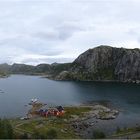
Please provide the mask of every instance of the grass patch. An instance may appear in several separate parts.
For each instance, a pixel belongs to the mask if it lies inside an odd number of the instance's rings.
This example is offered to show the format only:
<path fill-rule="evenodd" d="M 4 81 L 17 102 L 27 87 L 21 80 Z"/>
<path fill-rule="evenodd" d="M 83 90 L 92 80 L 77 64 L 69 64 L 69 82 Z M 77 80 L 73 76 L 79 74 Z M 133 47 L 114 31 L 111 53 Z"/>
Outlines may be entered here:
<path fill-rule="evenodd" d="M 51 130 L 55 130 L 57 135 L 57 138 L 77 138 L 77 137 L 74 133 L 73 129 L 66 123 L 60 118 L 52 119 L 51 118 L 49 119 L 43 120 L 42 122 L 40 121 L 34 121 L 27 123 L 24 124 L 19 127 L 20 129 L 32 132 L 36 132 L 42 136 L 46 136 L 47 138 L 47 132 L 49 132 Z"/>
<path fill-rule="evenodd" d="M 47 134 L 50 135 L 51 132 L 52 134 L 52 131 L 55 131 L 55 138 L 64 139 L 69 139 L 69 138 L 73 139 L 80 138 L 74 133 L 74 129 L 71 127 L 69 119 L 71 118 L 71 115 L 78 115 L 76 116 L 80 117 L 84 114 L 83 113 L 90 111 L 92 109 L 89 107 L 65 107 L 65 112 L 64 116 L 60 117 L 52 117 L 46 118 L 40 117 L 36 119 L 30 120 L 18 120 L 20 119 L 11 120 L 11 124 L 16 128 L 22 131 L 22 130 L 27 132 L 31 132 L 33 137 L 31 138 L 38 138 L 36 137 L 37 135 L 41 138 L 46 138 L 48 137 Z"/>
<path fill-rule="evenodd" d="M 66 111 L 65 115 L 62 117 L 66 118 L 70 118 L 71 115 L 79 115 L 77 116 L 82 117 L 85 112 L 87 112 L 91 111 L 91 108 L 89 107 L 65 107 L 65 111 Z"/>
<path fill-rule="evenodd" d="M 101 131 L 97 130 L 93 131 L 93 139 L 105 139 L 106 137 L 105 133 Z"/>

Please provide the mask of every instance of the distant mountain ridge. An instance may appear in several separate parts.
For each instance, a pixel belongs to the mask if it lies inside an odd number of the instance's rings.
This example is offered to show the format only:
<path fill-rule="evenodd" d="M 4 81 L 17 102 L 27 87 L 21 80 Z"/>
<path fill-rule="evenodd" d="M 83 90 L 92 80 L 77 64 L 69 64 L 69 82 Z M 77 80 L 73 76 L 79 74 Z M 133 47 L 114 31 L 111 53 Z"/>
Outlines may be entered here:
<path fill-rule="evenodd" d="M 61 63 L 45 64 L 40 64 L 36 66 L 23 64 L 14 63 L 13 65 L 9 65 L 5 63 L 6 64 L 0 64 L 0 71 L 3 72 L 7 72 L 9 74 L 20 74 L 35 75 L 51 75 L 51 77 L 55 77 L 57 75 L 61 72 L 65 70 L 69 70 L 71 65 L 71 63 Z"/>
<path fill-rule="evenodd" d="M 74 62 L 61 64 L 55 63 L 50 65 L 48 64 L 40 64 L 36 66 L 27 65 L 23 64 L 14 64 L 10 66 L 11 65 L 4 64 L 0 65 L 0 70 L 3 70 L 8 71 L 11 73 L 20 74 L 18 73 L 25 74 L 43 74 L 48 76 L 49 74 L 49 78 L 55 79 L 58 80 L 69 80 L 90 81 L 112 81 L 129 82 L 140 83 L 140 49 L 134 49 L 116 48 L 109 46 L 102 46 L 104 45 L 91 49 L 90 49 L 78 56 L 78 57 Z"/>

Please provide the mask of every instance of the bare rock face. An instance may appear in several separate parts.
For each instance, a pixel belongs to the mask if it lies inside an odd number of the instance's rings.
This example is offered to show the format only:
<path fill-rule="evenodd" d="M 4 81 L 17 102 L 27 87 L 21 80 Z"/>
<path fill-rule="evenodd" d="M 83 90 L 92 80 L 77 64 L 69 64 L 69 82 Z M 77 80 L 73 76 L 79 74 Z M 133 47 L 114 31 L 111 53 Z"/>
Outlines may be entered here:
<path fill-rule="evenodd" d="M 91 49 L 87 50 L 87 51 L 79 56 L 74 62 L 75 63 L 84 67 L 90 72 L 95 72 L 102 67 L 107 67 L 112 66 L 113 61 L 112 60 L 112 48 L 110 47 L 97 47 L 99 48 Z"/>
<path fill-rule="evenodd" d="M 63 79 L 68 80 L 71 78 L 69 76 L 68 78 L 69 72 L 67 71 L 62 71 L 59 75 L 55 77 L 56 81 L 58 79 L 59 80 Z"/>
<path fill-rule="evenodd" d="M 115 48 L 108 46 L 101 46 L 91 49 L 88 50 L 82 54 L 72 63 L 72 66 L 68 73 L 69 80 L 98 80 L 102 81 L 113 80 L 125 82 L 134 82 L 139 83 L 140 81 L 140 49 L 129 49 L 119 48 Z M 61 77 L 63 77 L 62 75 L 62 73 L 61 72 Z M 64 77 L 67 77 L 65 72 L 65 76 Z"/>
<path fill-rule="evenodd" d="M 128 82 L 131 81 L 136 81 L 140 80 L 140 50 L 138 49 L 134 49 L 132 50 L 125 50 L 124 55 L 119 59 L 117 64 L 115 68 L 115 73 L 117 76 L 119 80 Z"/>

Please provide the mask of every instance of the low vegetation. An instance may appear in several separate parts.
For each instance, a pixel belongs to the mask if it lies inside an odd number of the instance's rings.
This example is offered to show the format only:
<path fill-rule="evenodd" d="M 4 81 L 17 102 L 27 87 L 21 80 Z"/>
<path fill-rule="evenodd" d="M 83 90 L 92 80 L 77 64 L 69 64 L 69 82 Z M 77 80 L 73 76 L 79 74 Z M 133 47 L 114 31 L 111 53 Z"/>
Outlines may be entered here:
<path fill-rule="evenodd" d="M 0 77 L 7 77 L 8 75 L 8 73 L 4 71 L 0 71 Z"/>
<path fill-rule="evenodd" d="M 9 121 L 10 120 L 2 119 L 4 120 L 0 119 L 0 139 L 10 139 L 14 138 L 14 135 L 12 127 Z"/>
<path fill-rule="evenodd" d="M 65 107 L 66 112 L 64 116 L 62 117 L 65 118 L 70 118 L 71 115 L 78 115 L 80 117 L 84 114 L 82 113 L 88 112 L 92 109 L 89 107 Z"/>
<path fill-rule="evenodd" d="M 97 130 L 93 131 L 93 139 L 102 139 L 106 138 L 105 134 L 101 131 Z"/>
<path fill-rule="evenodd" d="M 115 134 L 108 138 L 115 139 L 139 139 L 140 135 L 140 126 L 135 126 L 137 127 L 127 127 L 129 128 L 125 127 L 123 128 L 117 127 L 116 132 Z"/>
<path fill-rule="evenodd" d="M 65 111 L 66 111 L 64 116 L 60 117 L 50 117 L 46 118 L 42 117 L 39 117 L 28 120 L 23 120 L 17 119 L 11 120 L 11 123 L 13 127 L 15 134 L 16 134 L 16 138 L 26 138 L 41 139 L 39 138 L 46 139 L 61 139 L 66 138 L 64 139 L 74 138 L 72 139 L 81 138 L 75 134 L 74 129 L 71 125 L 70 123 L 71 115 L 76 115 L 80 117 L 82 117 L 83 113 L 91 110 L 91 108 L 87 107 L 65 107 Z"/>
<path fill-rule="evenodd" d="M 140 126 L 136 126 L 138 127 L 129 128 L 125 128 L 127 127 L 121 128 L 117 127 L 116 134 L 119 135 L 129 133 L 133 133 L 140 132 Z"/>

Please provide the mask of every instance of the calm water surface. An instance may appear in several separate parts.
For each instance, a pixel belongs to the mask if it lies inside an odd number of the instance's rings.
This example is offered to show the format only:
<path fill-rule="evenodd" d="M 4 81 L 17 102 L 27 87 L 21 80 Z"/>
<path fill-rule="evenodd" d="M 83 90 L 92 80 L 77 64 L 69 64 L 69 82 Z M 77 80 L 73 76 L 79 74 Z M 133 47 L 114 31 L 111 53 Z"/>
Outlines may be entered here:
<path fill-rule="evenodd" d="M 85 102 L 92 101 L 96 101 L 100 100 L 111 101 L 114 105 L 122 110 L 122 112 L 118 118 L 117 117 L 117 121 L 122 121 L 122 123 L 138 121 L 140 122 L 140 85 L 129 84 L 111 83 L 86 82 L 72 82 L 56 81 L 50 80 L 36 76 L 14 75 L 13 74 L 10 78 L 0 79 L 0 117 L 17 117 L 25 115 L 25 113 L 28 109 L 27 105 L 32 98 L 36 98 L 45 103 L 52 105 L 78 105 Z"/>

